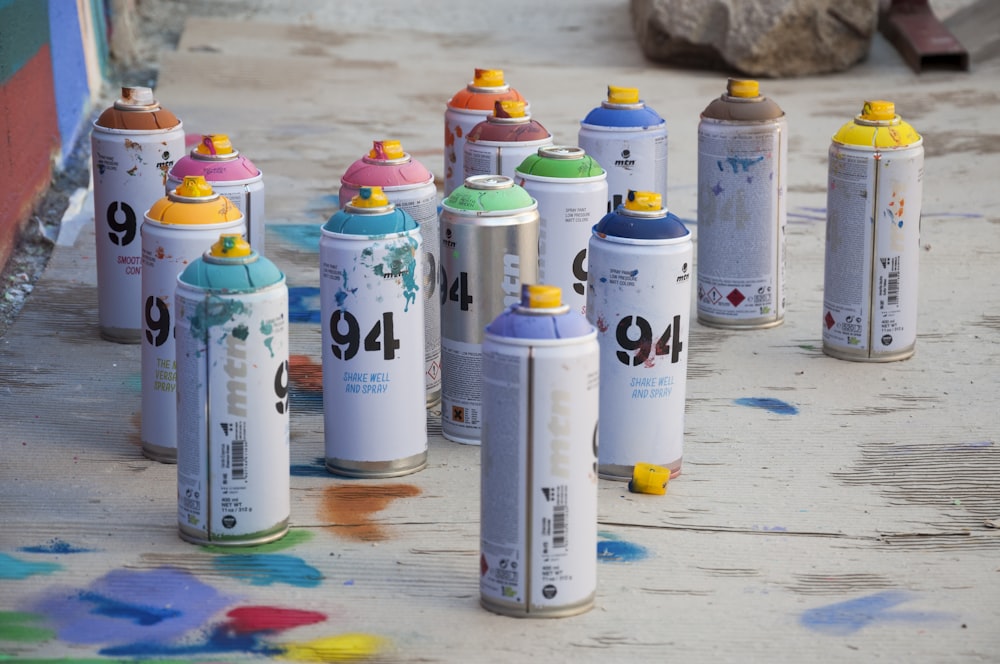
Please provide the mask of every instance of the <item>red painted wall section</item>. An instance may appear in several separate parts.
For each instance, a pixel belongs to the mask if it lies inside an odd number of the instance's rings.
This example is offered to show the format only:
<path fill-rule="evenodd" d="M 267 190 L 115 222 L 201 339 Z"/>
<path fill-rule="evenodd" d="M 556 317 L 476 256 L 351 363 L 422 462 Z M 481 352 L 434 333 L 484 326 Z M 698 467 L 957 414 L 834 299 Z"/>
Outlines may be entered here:
<path fill-rule="evenodd" d="M 6 263 L 22 225 L 29 218 L 31 209 L 50 183 L 53 159 L 59 155 L 60 141 L 57 121 L 52 62 L 50 48 L 46 42 L 39 51 L 0 85 L 0 188 L 0 268 Z"/>

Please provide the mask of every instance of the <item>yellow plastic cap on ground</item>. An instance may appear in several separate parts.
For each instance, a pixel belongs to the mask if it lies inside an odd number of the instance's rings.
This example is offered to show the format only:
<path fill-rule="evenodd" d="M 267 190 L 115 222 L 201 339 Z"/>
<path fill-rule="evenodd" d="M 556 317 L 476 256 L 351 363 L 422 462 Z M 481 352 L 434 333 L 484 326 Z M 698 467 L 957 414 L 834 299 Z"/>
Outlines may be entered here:
<path fill-rule="evenodd" d="M 873 100 L 864 102 L 860 118 L 867 121 L 892 121 L 895 117 L 895 107 L 893 102 L 882 100 Z"/>
<path fill-rule="evenodd" d="M 639 92 L 638 88 L 621 87 L 608 85 L 607 102 L 615 104 L 634 104 L 639 103 Z"/>
<path fill-rule="evenodd" d="M 533 284 L 522 284 L 521 293 L 521 305 L 528 308 L 537 309 L 543 309 L 557 308 L 562 305 L 561 296 L 561 288 L 553 285 Z"/>
<path fill-rule="evenodd" d="M 385 207 L 389 205 L 389 201 L 381 186 L 372 186 L 370 187 L 361 187 L 358 194 L 352 198 L 350 205 L 357 208 L 368 208 Z"/>
<path fill-rule="evenodd" d="M 203 135 L 201 141 L 195 149 L 197 154 L 206 155 L 213 155 L 232 154 L 234 150 L 227 134 L 209 134 Z"/>
<path fill-rule="evenodd" d="M 629 190 L 624 209 L 640 211 L 658 211 L 662 209 L 662 198 L 661 194 L 655 192 L 639 191 Z"/>
<path fill-rule="evenodd" d="M 737 79 L 729 78 L 727 86 L 727 95 L 740 98 L 751 98 L 759 96 L 759 84 L 757 80 L 741 79 Z"/>
<path fill-rule="evenodd" d="M 670 470 L 665 467 L 642 462 L 635 464 L 633 471 L 633 477 L 628 486 L 629 490 L 634 493 L 640 493 L 656 495 L 664 495 L 670 478 Z"/>
<path fill-rule="evenodd" d="M 373 148 L 369 153 L 369 157 L 373 159 L 388 160 L 400 159 L 406 156 L 399 140 L 373 141 Z"/>
<path fill-rule="evenodd" d="M 211 186 L 206 180 L 204 176 L 198 175 L 190 175 L 184 177 L 183 181 L 179 184 L 175 190 L 176 195 L 193 198 L 210 196 L 214 193 Z"/>
<path fill-rule="evenodd" d="M 210 255 L 214 257 L 221 257 L 236 258 L 249 256 L 252 250 L 250 245 L 240 233 L 227 233 L 220 235 L 219 240 L 213 244 L 210 251 Z"/>
<path fill-rule="evenodd" d="M 481 69 L 477 68 L 474 72 L 474 76 L 473 85 L 477 87 L 501 87 L 505 85 L 504 78 L 504 71 L 500 69 Z"/>

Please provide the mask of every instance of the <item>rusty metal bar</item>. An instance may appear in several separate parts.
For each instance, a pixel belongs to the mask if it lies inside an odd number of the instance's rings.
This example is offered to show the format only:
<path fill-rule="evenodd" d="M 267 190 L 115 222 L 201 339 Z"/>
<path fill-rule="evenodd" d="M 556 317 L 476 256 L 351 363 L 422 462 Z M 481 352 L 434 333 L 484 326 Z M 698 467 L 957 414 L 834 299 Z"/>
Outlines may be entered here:
<path fill-rule="evenodd" d="M 968 71 L 970 66 L 970 59 L 967 51 L 957 39 L 940 21 L 934 14 L 926 0 L 892 0 L 891 6 L 879 16 L 879 30 L 895 47 L 904 59 L 915 72 L 919 73 L 926 69 L 944 69 Z"/>

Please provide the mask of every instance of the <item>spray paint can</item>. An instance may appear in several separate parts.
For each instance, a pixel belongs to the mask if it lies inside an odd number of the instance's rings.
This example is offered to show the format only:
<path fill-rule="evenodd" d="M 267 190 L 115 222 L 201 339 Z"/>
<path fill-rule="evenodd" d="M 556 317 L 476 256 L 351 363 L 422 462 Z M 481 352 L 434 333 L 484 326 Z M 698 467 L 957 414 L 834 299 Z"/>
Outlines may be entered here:
<path fill-rule="evenodd" d="M 638 89 L 609 86 L 607 98 L 599 107 L 592 109 L 581 122 L 577 143 L 607 171 L 609 194 L 606 212 L 613 212 L 624 202 L 630 190 L 658 192 L 665 204 L 667 195 L 668 134 L 665 120 L 654 110 L 640 100 Z"/>
<path fill-rule="evenodd" d="M 95 217 L 95 241 L 98 294 L 98 319 L 101 336 L 106 340 L 122 343 L 139 343 L 141 339 L 141 244 L 139 228 L 145 212 L 163 196 L 168 170 L 184 153 L 185 137 L 181 121 L 170 111 L 160 106 L 149 87 L 123 87 L 121 97 L 94 122 L 91 135 Z"/>
<path fill-rule="evenodd" d="M 483 349 L 483 433 L 481 453 L 481 517 L 480 586 L 482 606 L 494 612 L 517 617 L 559 617 L 583 613 L 593 606 L 596 588 L 598 411 L 599 353 L 596 330 L 585 318 L 562 303 L 558 286 L 522 285 L 521 302 L 510 307 L 486 327 Z"/>
<path fill-rule="evenodd" d="M 601 350 L 600 441 L 599 471 L 602 478 L 631 481 L 636 463 L 650 463 L 669 468 L 672 476 L 679 474 L 682 461 L 691 287 L 692 240 L 690 232 L 677 217 L 661 207 L 659 194 L 652 192 L 630 192 L 626 203 L 596 225 L 590 242 L 587 317 L 597 328 Z"/>
<path fill-rule="evenodd" d="M 193 261 L 177 278 L 177 489 L 179 534 L 182 539 L 198 544 L 239 546 L 259 544 L 279 539 L 287 532 L 290 513 L 289 319 L 286 278 L 272 262 L 255 252 L 239 234 L 225 234 L 200 258 Z"/>
<path fill-rule="evenodd" d="M 445 128 L 444 137 L 444 196 L 447 197 L 455 189 L 464 184 L 465 173 L 463 159 L 464 146 L 467 134 L 478 124 L 493 113 L 496 101 L 506 100 L 517 101 L 525 101 L 524 97 L 515 89 L 509 86 L 504 79 L 504 71 L 500 69 L 478 69 L 474 70 L 474 78 L 466 87 L 455 93 L 447 103 L 444 119 Z"/>
<path fill-rule="evenodd" d="M 539 148 L 536 153 L 526 158 L 516 169 L 516 181 L 537 201 L 540 218 L 539 241 L 539 280 L 543 283 L 558 286 L 562 292 L 563 301 L 575 311 L 585 314 L 587 273 L 586 268 L 586 254 L 592 227 L 604 216 L 608 190 L 606 173 L 600 165 L 581 148 L 573 146 L 551 146 Z"/>
<path fill-rule="evenodd" d="M 440 251 L 440 238 L 436 188 L 433 175 L 426 167 L 403 150 L 399 140 L 375 141 L 369 154 L 354 162 L 341 178 L 339 197 L 341 207 L 348 205 L 364 186 L 380 186 L 387 199 L 398 208 L 406 212 L 419 224 L 422 238 L 422 283 L 424 290 L 425 381 L 427 407 L 436 406 L 440 401 L 440 303 L 437 292 L 437 280 Z"/>
<path fill-rule="evenodd" d="M 514 178 L 517 166 L 526 158 L 536 153 L 539 147 L 553 144 L 553 137 L 541 124 L 531 118 L 525 109 L 525 101 L 496 101 L 494 114 L 472 128 L 467 135 L 463 150 L 464 176 L 496 174 Z"/>
<path fill-rule="evenodd" d="M 865 101 L 862 112 L 835 133 L 829 152 L 823 324 L 823 352 L 839 359 L 868 362 L 882 362 L 906 359 L 915 353 L 919 256 L 919 230 L 922 198 L 924 149 L 921 136 L 895 113 L 894 103 L 887 101 Z"/>
<path fill-rule="evenodd" d="M 169 170 L 166 191 L 173 191 L 188 175 L 199 175 L 205 178 L 215 192 L 227 198 L 243 213 L 247 229 L 247 240 L 259 254 L 265 254 L 265 192 L 262 171 L 233 146 L 227 134 L 207 134 L 183 157 Z"/>
<path fill-rule="evenodd" d="M 323 391 L 326 467 L 331 473 L 353 477 L 392 477 L 415 472 L 426 466 L 428 440 L 427 436 L 424 379 L 424 299 L 421 293 L 422 260 L 420 227 L 410 215 L 390 203 L 380 187 L 362 187 L 358 195 L 323 226 L 320 244 L 320 283 L 322 334 Z"/>
<path fill-rule="evenodd" d="M 698 178 L 697 309 L 699 322 L 708 326 L 736 329 L 768 328 L 782 324 L 785 310 L 785 256 L 787 157 L 787 124 L 784 113 L 774 101 L 760 95 L 758 81 L 729 79 L 726 93 L 711 102 L 702 113 L 698 131 Z"/>
<path fill-rule="evenodd" d="M 244 216 L 228 199 L 215 192 L 202 176 L 187 176 L 175 190 L 155 203 L 146 214 L 141 229 L 142 267 L 141 292 L 143 327 L 143 339 L 141 349 L 142 404 L 141 437 L 143 454 L 150 459 L 166 463 L 175 463 L 177 451 L 177 420 L 175 320 L 175 292 L 178 275 L 193 261 L 199 258 L 222 233 L 245 233 Z"/>
<path fill-rule="evenodd" d="M 442 434 L 451 441 L 479 445 L 482 425 L 481 356 L 484 328 L 507 307 L 520 301 L 520 284 L 537 282 L 539 218 L 536 201 L 510 178 L 498 175 L 472 176 L 443 201 L 441 216 L 441 271 L 440 280 L 442 312 Z"/>

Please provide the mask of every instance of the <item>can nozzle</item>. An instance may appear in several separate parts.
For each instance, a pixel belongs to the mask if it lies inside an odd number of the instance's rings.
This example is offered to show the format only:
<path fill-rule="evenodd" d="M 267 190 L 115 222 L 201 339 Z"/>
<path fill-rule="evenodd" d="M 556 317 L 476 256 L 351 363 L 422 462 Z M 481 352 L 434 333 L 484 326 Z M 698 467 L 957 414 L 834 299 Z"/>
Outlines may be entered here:
<path fill-rule="evenodd" d="M 369 153 L 369 158 L 377 160 L 392 160 L 404 158 L 405 154 L 402 148 L 400 140 L 383 140 L 381 141 L 374 141 L 372 150 Z"/>
<path fill-rule="evenodd" d="M 232 154 L 234 151 L 232 144 L 227 134 L 207 134 L 202 136 L 201 140 L 195 149 L 195 152 L 200 155 L 214 155 Z"/>
<path fill-rule="evenodd" d="M 494 113 L 494 117 L 501 118 L 513 118 L 526 117 L 525 109 L 526 102 L 518 100 L 499 100 L 495 102 Z"/>
<path fill-rule="evenodd" d="M 123 86 L 121 89 L 121 97 L 120 102 L 125 105 L 144 106 L 154 105 L 156 102 L 151 88 L 138 86 L 136 87 L 129 87 Z"/>
<path fill-rule="evenodd" d="M 656 495 L 665 495 L 671 472 L 667 467 L 641 462 L 634 465 L 632 479 L 628 485 L 629 491 L 636 493 L 642 493 Z"/>
<path fill-rule="evenodd" d="M 198 198 L 212 196 L 214 193 L 211 186 L 206 180 L 204 176 L 198 175 L 185 176 L 181 184 L 175 189 L 175 193 L 180 196 L 191 198 Z"/>
<path fill-rule="evenodd" d="M 485 69 L 475 68 L 473 84 L 476 87 L 501 87 L 505 85 L 504 78 L 504 71 L 500 69 Z"/>
<path fill-rule="evenodd" d="M 370 187 L 361 187 L 358 194 L 352 198 L 350 205 L 357 208 L 372 208 L 385 207 L 389 205 L 389 201 L 381 186 L 372 186 Z"/>
<path fill-rule="evenodd" d="M 629 210 L 644 211 L 658 211 L 662 209 L 662 198 L 661 194 L 654 192 L 629 190 L 624 207 Z"/>
<path fill-rule="evenodd" d="M 613 86 L 609 85 L 607 91 L 607 102 L 615 104 L 635 104 L 639 103 L 639 92 L 638 88 L 633 88 Z"/>
<path fill-rule="evenodd" d="M 743 79 L 739 79 L 729 78 L 727 85 L 727 94 L 732 97 L 743 98 L 751 98 L 759 96 L 759 84 L 757 80 Z"/>
<path fill-rule="evenodd" d="M 209 253 L 212 257 L 221 258 L 239 258 L 249 256 L 252 250 L 250 245 L 241 234 L 236 233 L 221 234 L 218 241 L 213 244 Z"/>
<path fill-rule="evenodd" d="M 862 112 L 860 118 L 867 121 L 891 121 L 896 117 L 895 108 L 893 102 L 881 100 L 864 101 Z"/>
<path fill-rule="evenodd" d="M 521 306 L 527 308 L 534 309 L 538 309 L 542 308 L 547 309 L 557 308 L 562 306 L 561 293 L 561 288 L 553 285 L 535 284 L 522 284 L 521 289 Z"/>

